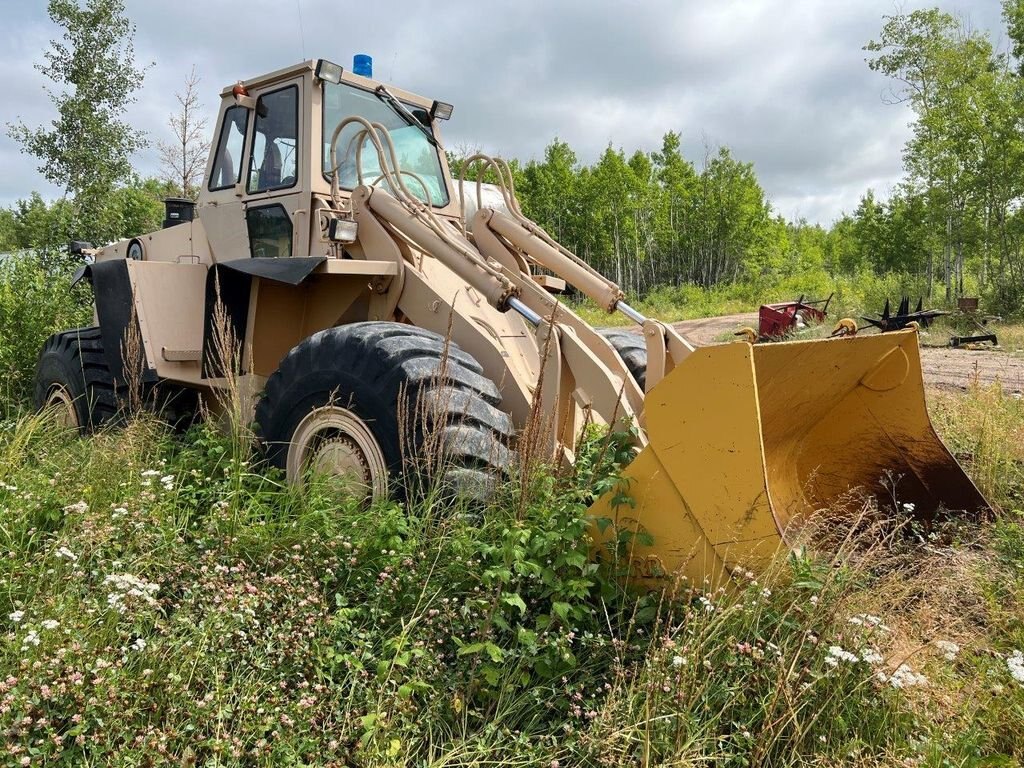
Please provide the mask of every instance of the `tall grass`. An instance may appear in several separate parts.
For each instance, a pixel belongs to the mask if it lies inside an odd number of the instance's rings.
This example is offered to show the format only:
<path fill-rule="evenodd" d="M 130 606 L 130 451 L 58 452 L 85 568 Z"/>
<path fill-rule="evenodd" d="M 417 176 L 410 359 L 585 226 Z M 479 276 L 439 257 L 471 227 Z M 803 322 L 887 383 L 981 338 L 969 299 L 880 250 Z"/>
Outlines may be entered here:
<path fill-rule="evenodd" d="M 591 564 L 585 510 L 590 491 L 610 471 L 601 442 L 588 443 L 575 477 L 540 476 L 522 507 L 513 488 L 481 515 L 446 514 L 435 502 L 425 510 L 386 503 L 365 508 L 320 483 L 296 489 L 238 459 L 230 440 L 199 426 L 179 440 L 150 418 L 87 440 L 72 440 L 43 417 L 23 417 L 0 429 L 0 584 L 0 752 L 10 764 L 397 765 L 627 765 L 966 764 L 974 758 L 1024 754 L 1024 688 L 1012 676 L 1013 651 L 1023 648 L 1024 538 L 1014 517 L 923 542 L 875 522 L 870 506 L 824 525 L 829 544 L 808 528 L 806 548 L 782 554 L 767 574 L 735 574 L 733 589 L 714 591 L 682 581 L 651 595 L 624 592 L 615 574 Z M 942 423 L 952 444 L 990 404 L 980 390 Z"/>
<path fill-rule="evenodd" d="M 998 383 L 989 385 L 974 382 L 966 395 L 943 391 L 929 391 L 930 410 L 934 424 L 960 462 L 964 465 L 982 492 L 994 503 L 1006 510 L 1024 510 L 1024 400 L 1018 394 L 1008 393 Z"/>

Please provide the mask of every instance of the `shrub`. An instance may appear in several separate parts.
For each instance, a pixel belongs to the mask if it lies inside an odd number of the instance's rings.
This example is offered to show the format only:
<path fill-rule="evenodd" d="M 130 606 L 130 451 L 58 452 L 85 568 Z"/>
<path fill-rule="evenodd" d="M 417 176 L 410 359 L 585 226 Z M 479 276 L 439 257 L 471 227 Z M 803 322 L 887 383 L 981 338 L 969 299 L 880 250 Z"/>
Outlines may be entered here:
<path fill-rule="evenodd" d="M 70 287 L 73 265 L 67 259 L 58 259 L 45 264 L 29 252 L 0 257 L 0 418 L 10 417 L 31 402 L 35 364 L 40 350 L 47 337 L 54 332 L 89 324 L 91 315 L 88 287 Z"/>

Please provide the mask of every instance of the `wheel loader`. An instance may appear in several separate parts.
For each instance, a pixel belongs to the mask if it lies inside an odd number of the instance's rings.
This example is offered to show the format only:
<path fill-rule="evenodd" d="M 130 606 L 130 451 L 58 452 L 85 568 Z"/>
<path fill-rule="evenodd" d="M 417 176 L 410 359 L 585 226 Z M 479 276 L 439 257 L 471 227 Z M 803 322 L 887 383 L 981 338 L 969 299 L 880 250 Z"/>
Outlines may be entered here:
<path fill-rule="evenodd" d="M 627 305 L 623 292 L 522 213 L 507 163 L 481 154 L 468 159 L 454 179 L 439 134 L 453 107 L 374 80 L 362 59 L 352 72 L 322 58 L 235 83 L 224 89 L 199 201 L 169 200 L 164 229 L 97 248 L 78 242 L 71 248 L 88 262 L 76 277 L 92 285 L 95 325 L 53 335 L 40 353 L 35 393 L 38 406 L 54 406 L 68 424 L 87 431 L 114 417 L 120 392 L 130 384 L 212 402 L 229 387 L 242 391 L 265 456 L 295 481 L 314 471 L 340 477 L 368 499 L 406 493 L 411 458 L 432 435 L 439 481 L 470 496 L 486 495 L 526 448 L 553 465 L 573 463 L 586 424 L 632 432 L 636 450 L 619 491 L 593 501 L 592 516 L 650 534 L 636 538 L 629 565 L 639 579 L 680 573 L 696 579 L 763 565 L 787 539 L 793 525 L 854 490 L 876 496 L 883 508 L 910 509 L 924 522 L 949 513 L 979 515 L 987 503 L 934 432 L 927 413 L 915 331 L 755 346 L 742 341 L 697 349 L 667 325 Z M 632 330 L 600 331 L 583 320 L 558 295 L 567 285 L 632 323 Z M 465 180 L 467 167 L 491 175 L 494 185 Z M 238 351 L 235 362 L 225 362 L 224 338 Z"/>

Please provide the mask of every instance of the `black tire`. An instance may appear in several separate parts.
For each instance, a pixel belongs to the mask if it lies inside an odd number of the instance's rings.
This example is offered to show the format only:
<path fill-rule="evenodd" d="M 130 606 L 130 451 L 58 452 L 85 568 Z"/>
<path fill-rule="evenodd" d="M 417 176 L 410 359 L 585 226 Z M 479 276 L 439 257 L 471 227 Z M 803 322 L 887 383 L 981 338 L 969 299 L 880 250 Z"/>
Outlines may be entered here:
<path fill-rule="evenodd" d="M 419 492 L 413 486 L 424 467 L 403 466 L 403 447 L 415 454 L 430 448 L 424 443 L 433 440 L 443 459 L 439 462 L 426 461 L 424 466 L 438 466 L 441 477 L 427 477 L 428 482 L 440 481 L 445 488 L 461 497 L 482 501 L 492 494 L 497 479 L 511 468 L 515 456 L 506 446 L 514 431 L 510 416 L 498 408 L 501 398 L 496 385 L 484 375 L 479 363 L 455 344 L 428 330 L 393 322 L 362 322 L 320 331 L 301 342 L 288 353 L 268 382 L 256 410 L 256 422 L 269 462 L 283 469 L 287 467 L 289 446 L 300 424 L 313 410 L 332 404 L 345 408 L 365 422 L 379 446 L 390 477 L 389 490 L 394 498 L 411 498 Z M 430 418 L 416 418 L 417 402 Z"/>
<path fill-rule="evenodd" d="M 606 338 L 619 354 L 630 373 L 639 386 L 641 391 L 646 392 L 647 352 L 643 336 L 639 334 L 615 328 L 608 329 L 597 329 L 599 333 Z"/>
<path fill-rule="evenodd" d="M 47 339 L 38 358 L 33 399 L 38 410 L 46 406 L 55 390 L 61 386 L 72 398 L 78 430 L 85 433 L 113 420 L 117 414 L 118 408 L 114 384 L 103 349 L 99 327 L 86 327 L 55 333 Z"/>

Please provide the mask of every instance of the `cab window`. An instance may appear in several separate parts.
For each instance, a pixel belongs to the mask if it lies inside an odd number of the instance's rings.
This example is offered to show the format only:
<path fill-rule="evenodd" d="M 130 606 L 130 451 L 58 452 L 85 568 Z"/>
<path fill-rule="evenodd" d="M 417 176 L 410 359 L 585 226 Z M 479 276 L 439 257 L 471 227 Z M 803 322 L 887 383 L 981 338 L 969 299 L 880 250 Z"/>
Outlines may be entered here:
<path fill-rule="evenodd" d="M 373 93 L 345 83 L 334 84 L 324 81 L 323 136 L 323 174 L 330 181 L 333 171 L 330 160 L 330 140 L 337 125 L 349 116 L 360 116 L 372 122 L 382 124 L 390 133 L 401 169 L 408 173 L 404 178 L 410 192 L 424 202 L 429 201 L 434 207 L 445 207 L 449 200 L 439 155 L 439 148 L 432 144 L 419 127 L 413 125 Z M 362 131 L 362 125 L 353 122 L 343 129 L 336 144 L 339 181 L 339 187 L 350 190 L 361 184 L 372 184 L 381 173 L 378 156 L 369 138 L 363 138 L 361 156 L 361 179 L 356 161 L 356 139 Z M 433 134 L 428 113 L 423 107 L 406 103 L 407 109 Z"/>
<path fill-rule="evenodd" d="M 284 258 L 292 255 L 292 222 L 284 207 L 278 204 L 268 206 L 252 207 L 247 210 L 246 217 L 251 256 L 255 258 Z"/>
<path fill-rule="evenodd" d="M 293 85 L 261 96 L 257 99 L 255 125 L 254 129 L 247 187 L 249 193 L 263 192 L 295 186 L 297 170 L 298 106 L 298 87 Z"/>
<path fill-rule="evenodd" d="M 212 191 L 232 187 L 240 181 L 241 175 L 242 152 L 248 121 L 248 110 L 241 106 L 236 105 L 230 107 L 225 111 L 208 188 Z"/>

